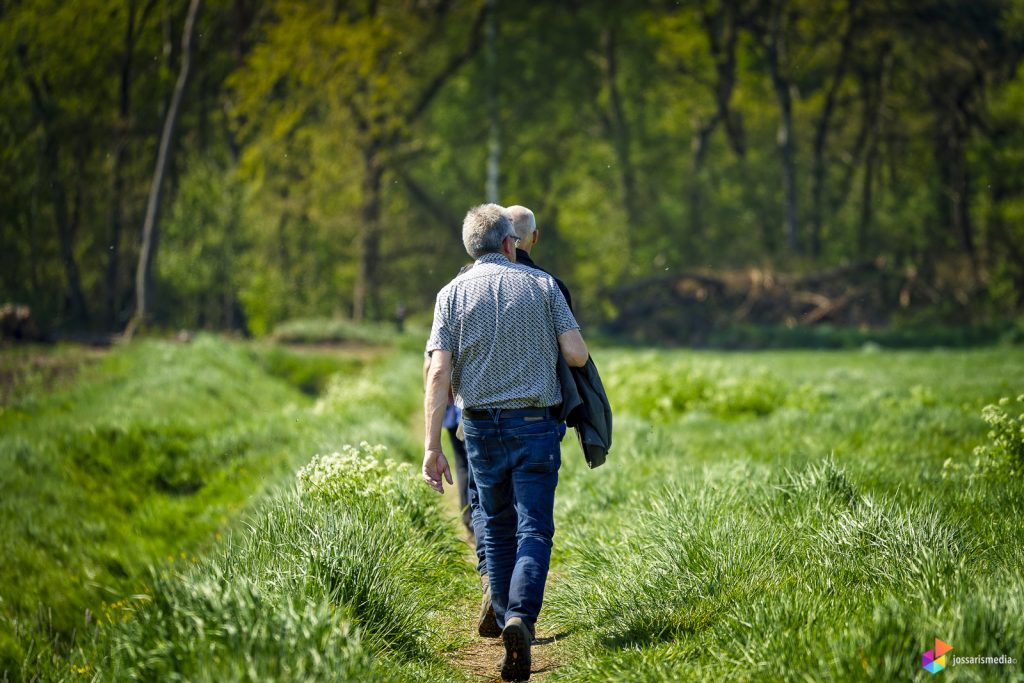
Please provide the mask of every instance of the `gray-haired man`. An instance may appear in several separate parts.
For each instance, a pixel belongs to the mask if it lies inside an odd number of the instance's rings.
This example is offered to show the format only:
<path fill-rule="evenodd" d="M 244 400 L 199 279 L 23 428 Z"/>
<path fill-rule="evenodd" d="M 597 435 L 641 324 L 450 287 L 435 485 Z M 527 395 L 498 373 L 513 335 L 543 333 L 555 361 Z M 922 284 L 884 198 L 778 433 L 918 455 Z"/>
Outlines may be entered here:
<path fill-rule="evenodd" d="M 481 636 L 496 637 L 501 635 L 492 606 L 487 569 L 484 539 L 484 518 L 479 508 L 477 489 L 473 477 L 465 472 L 467 461 L 464 444 L 453 437 L 460 498 L 460 503 L 468 516 L 476 542 L 475 549 L 478 560 L 477 568 L 480 573 L 483 592 L 478 623 L 478 631 Z M 515 253 L 515 262 L 551 275 L 572 312 L 573 308 L 570 292 L 559 278 L 532 261 L 531 252 L 538 241 L 540 235 L 534 214 L 530 209 L 519 205 L 506 207 L 506 212 L 519 239 Z M 559 422 L 558 431 L 560 437 L 564 436 L 566 426 Z"/>
<path fill-rule="evenodd" d="M 553 501 L 560 463 L 557 409 L 562 399 L 555 368 L 559 352 L 571 366 L 582 367 L 590 356 L 572 313 L 553 279 L 548 274 L 513 263 L 518 238 L 506 213 L 499 205 L 487 204 L 470 209 L 463 224 L 463 243 L 476 265 L 444 286 L 437 296 L 433 325 L 425 351 L 434 355 L 428 372 L 425 405 L 426 432 L 423 477 L 435 490 L 442 491 L 442 477 L 452 484 L 450 469 L 439 443 L 448 387 L 453 387 L 457 403 L 463 410 L 467 451 L 485 521 L 485 546 L 492 601 L 506 651 L 501 670 L 503 680 L 527 680 L 530 674 L 530 643 L 543 598 L 553 535 Z"/>

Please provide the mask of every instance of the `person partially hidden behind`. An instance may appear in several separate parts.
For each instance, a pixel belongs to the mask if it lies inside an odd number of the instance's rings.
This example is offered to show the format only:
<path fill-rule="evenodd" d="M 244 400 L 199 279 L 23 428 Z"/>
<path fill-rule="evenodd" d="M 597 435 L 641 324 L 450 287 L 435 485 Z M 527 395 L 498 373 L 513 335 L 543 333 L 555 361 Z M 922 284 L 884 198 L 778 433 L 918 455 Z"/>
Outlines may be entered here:
<path fill-rule="evenodd" d="M 422 471 L 425 482 L 437 491 L 443 491 L 443 479 L 452 485 L 451 472 L 439 441 L 450 386 L 463 413 L 465 442 L 484 522 L 484 544 L 493 606 L 505 650 L 501 668 L 502 680 L 527 680 L 530 675 L 530 645 L 543 600 L 554 531 L 553 504 L 561 459 L 557 415 L 562 396 L 555 368 L 559 352 L 570 366 L 583 367 L 590 355 L 563 294 L 549 275 L 513 261 L 518 238 L 506 213 L 499 205 L 487 204 L 470 209 L 463 223 L 463 244 L 475 263 L 473 268 L 452 280 L 437 295 L 432 330 L 425 349 L 431 355 L 425 400 L 425 450 Z"/>
<path fill-rule="evenodd" d="M 537 227 L 534 212 L 524 206 L 514 205 L 506 209 L 516 233 L 520 240 L 516 250 L 515 262 L 551 275 L 559 289 L 565 298 L 570 310 L 573 311 L 573 304 L 570 292 L 562 280 L 537 264 L 532 259 L 532 251 L 540 239 L 540 232 Z"/>

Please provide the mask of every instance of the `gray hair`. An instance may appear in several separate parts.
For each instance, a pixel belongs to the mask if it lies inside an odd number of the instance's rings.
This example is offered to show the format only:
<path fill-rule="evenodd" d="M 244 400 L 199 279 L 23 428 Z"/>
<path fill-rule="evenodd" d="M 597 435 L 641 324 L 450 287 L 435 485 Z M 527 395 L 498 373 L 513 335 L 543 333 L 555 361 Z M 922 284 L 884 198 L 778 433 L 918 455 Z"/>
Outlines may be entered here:
<path fill-rule="evenodd" d="M 491 203 L 477 206 L 470 209 L 467 213 L 463 223 L 463 243 L 468 254 L 475 259 L 487 253 L 500 253 L 502 249 L 502 242 L 507 236 L 515 234 L 511 221 L 504 208 L 496 204 Z"/>
<path fill-rule="evenodd" d="M 536 225 L 534 213 L 530 209 L 517 205 L 506 208 L 515 232 L 519 238 L 524 239 L 528 238 L 532 233 L 536 231 Z"/>

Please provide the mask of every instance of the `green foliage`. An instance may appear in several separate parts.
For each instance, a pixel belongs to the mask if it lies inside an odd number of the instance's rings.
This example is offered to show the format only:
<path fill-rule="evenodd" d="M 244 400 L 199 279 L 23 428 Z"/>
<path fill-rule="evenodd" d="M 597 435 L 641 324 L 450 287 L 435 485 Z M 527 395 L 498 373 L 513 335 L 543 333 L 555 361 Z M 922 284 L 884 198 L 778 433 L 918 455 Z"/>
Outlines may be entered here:
<path fill-rule="evenodd" d="M 785 472 L 783 482 L 772 482 L 763 466 L 737 464 L 710 467 L 704 475 L 679 486 L 652 488 L 650 500 L 637 511 L 636 528 L 628 537 L 604 537 L 580 552 L 572 580 L 559 587 L 551 601 L 552 609 L 590 632 L 608 654 L 574 668 L 573 675 L 595 676 L 606 663 L 613 672 L 629 669 L 630 660 L 622 662 L 613 654 L 625 648 L 649 648 L 672 642 L 673 664 L 656 668 L 655 680 L 689 676 L 742 677 L 749 661 L 771 663 L 792 675 L 798 671 L 844 675 L 845 661 L 836 672 L 814 668 L 815 650 L 829 647 L 822 631 L 787 632 L 808 617 L 828 633 L 840 609 L 850 616 L 865 612 L 870 616 L 873 604 L 894 589 L 924 594 L 936 583 L 971 572 L 976 561 L 962 531 L 945 525 L 937 513 L 924 507 L 907 509 L 894 503 L 854 494 L 846 475 L 828 460 L 797 472 Z M 719 660 L 697 654 L 706 647 L 722 653 L 743 651 L 748 657 Z M 895 671 L 912 671 L 914 649 L 908 649 L 905 661 Z M 844 594 L 843 608 L 831 607 L 836 592 Z M 771 670 L 755 665 L 754 672 L 771 677 Z M 570 623 L 557 621 L 557 627 L 568 628 Z"/>
<path fill-rule="evenodd" d="M 244 188 L 233 169 L 208 157 L 199 156 L 185 161 L 186 171 L 181 178 L 175 200 L 161 230 L 161 253 L 156 270 L 157 287 L 162 290 L 156 315 L 171 326 L 190 328 L 230 329 L 246 327 L 238 300 L 248 273 L 237 267 L 238 257 L 248 249 L 241 217 L 245 203 Z"/>
<path fill-rule="evenodd" d="M 372 446 L 363 441 L 357 448 L 346 443 L 341 451 L 326 455 L 318 455 L 307 465 L 298 471 L 299 489 L 302 494 L 319 501 L 329 501 L 350 499 L 357 496 L 372 496 L 386 499 L 394 495 L 398 489 L 398 482 L 402 477 L 409 478 L 410 473 L 401 464 L 382 458 L 387 448 L 381 445 Z"/>
<path fill-rule="evenodd" d="M 608 368 L 604 381 L 616 411 L 659 422 L 677 419 L 686 412 L 702 411 L 726 418 L 766 416 L 780 408 L 791 406 L 805 407 L 813 404 L 816 393 L 810 385 L 790 386 L 765 367 L 752 367 L 741 374 L 730 371 L 726 362 L 717 360 L 705 360 L 696 355 L 691 359 L 675 359 L 667 363 L 652 362 L 654 355 L 638 355 L 615 360 Z"/>
<path fill-rule="evenodd" d="M 316 605 L 299 598 L 284 598 L 276 610 L 268 608 L 268 600 L 245 580 L 230 581 L 211 570 L 211 577 L 184 583 L 171 573 L 158 573 L 151 579 L 152 595 L 142 596 L 137 603 L 120 609 L 124 621 L 101 627 L 114 655 L 108 661 L 100 655 L 80 655 L 81 664 L 70 665 L 73 672 L 107 678 L 164 679 L 178 675 L 199 681 L 269 679 L 327 680 L 322 671 L 333 671 L 341 679 L 352 680 L 374 673 L 368 651 L 350 620 L 327 603 Z M 367 680 L 381 680 L 378 675 Z"/>
<path fill-rule="evenodd" d="M 148 590 L 114 612 L 113 618 L 100 624 L 71 664 L 103 678 L 153 679 L 179 675 L 190 680 L 291 679 L 314 680 L 433 680 L 454 675 L 438 651 L 447 638 L 432 614 L 450 598 L 435 589 L 461 562 L 460 549 L 439 512 L 437 498 L 424 495 L 425 489 L 403 464 L 376 458 L 385 448 L 366 445 L 359 449 L 382 470 L 393 473 L 384 490 L 381 478 L 372 493 L 344 482 L 349 479 L 368 485 L 375 477 L 323 467 L 331 458 L 318 457 L 299 472 L 300 490 L 287 490 L 258 511 L 246 527 L 228 539 L 216 556 L 192 567 L 160 569 L 153 574 Z M 407 507 L 414 501 L 420 524 L 410 524 Z M 464 582 L 456 587 L 462 593 L 469 586 Z M 360 453 L 347 445 L 341 452 Z"/>
<path fill-rule="evenodd" d="M 1015 610 L 1024 604 L 1020 570 L 1024 540 L 1018 524 L 1004 513 L 1024 503 L 1016 480 L 955 471 L 943 477 L 942 460 L 964 456 L 982 435 L 976 412 L 1002 391 L 1023 381 L 1020 349 L 993 351 L 913 353 L 802 352 L 750 354 L 595 352 L 604 373 L 632 398 L 617 405 L 616 445 L 605 467 L 590 472 L 577 452 L 564 454 L 558 494 L 552 580 L 542 618 L 554 632 L 570 633 L 559 654 L 565 663 L 552 677 L 564 681 L 791 680 L 887 680 L 914 677 L 920 670 L 920 656 L 938 636 L 969 654 L 1011 656 L 1022 633 Z M 769 368 L 776 381 L 788 387 L 815 382 L 814 411 L 793 404 L 749 421 L 690 409 L 684 404 L 646 418 L 628 406 L 646 391 L 656 395 L 672 382 L 660 378 L 675 368 L 720 364 L 719 378 L 744 379 L 757 368 Z M 1016 667 L 964 668 L 958 676 L 1015 680 Z"/>
<path fill-rule="evenodd" d="M 367 361 L 273 352 L 200 335 L 191 345 L 144 342 L 117 349 L 97 365 L 81 370 L 72 387 L 50 394 L 31 392 L 5 408 L 0 417 L 0 533 L 7 558 L 0 568 L 0 642 L 4 658 L 1 668 L 14 674 L 41 666 L 55 646 L 60 653 L 105 600 L 112 603 L 137 589 L 150 562 L 199 549 L 313 452 L 336 450 L 346 441 L 386 436 L 396 454 L 409 453 L 410 438 L 403 425 L 390 424 L 386 411 L 394 402 L 400 410 L 411 411 L 408 399 L 357 405 L 350 410 L 312 412 L 313 403 L 296 388 L 326 384 L 327 373 L 359 371 Z M 395 377 L 394 388 L 406 395 L 419 383 L 418 371 L 399 361 L 406 376 Z M 268 365 L 286 366 L 289 384 L 264 370 Z"/>
<path fill-rule="evenodd" d="M 271 338 L 280 343 L 303 344 L 354 342 L 369 344 L 384 344 L 393 342 L 398 336 L 394 326 L 381 323 L 364 323 L 358 324 L 345 319 L 335 318 L 311 318 L 289 320 L 274 327 Z"/>
<path fill-rule="evenodd" d="M 364 361 L 357 358 L 322 352 L 308 352 L 289 349 L 276 345 L 259 348 L 256 354 L 264 370 L 272 376 L 280 378 L 309 396 L 317 396 L 325 390 L 332 376 L 336 374 L 351 374 L 363 368 Z"/>
<path fill-rule="evenodd" d="M 6 189 L 0 203 L 0 238 L 6 246 L 0 258 L 0 299 L 14 298 L 29 304 L 50 329 L 77 313 L 67 304 L 74 272 L 86 298 L 86 316 L 69 322 L 74 326 L 113 325 L 127 298 L 127 286 L 137 252 L 137 239 L 158 141 L 156 135 L 174 77 L 169 62 L 171 46 L 163 36 L 163 22 L 178 24 L 181 7 L 151 5 L 145 13 L 141 3 L 108 4 L 91 0 L 56 2 L 44 0 L 5 6 L 0 18 L 0 121 L 4 150 L 0 155 L 0 181 Z M 120 210 L 119 237 L 115 238 L 114 215 Z M 130 76 L 122 92 L 120 79 L 123 73 Z M 114 280 L 108 280 L 108 270 L 114 262 Z M 129 110 L 122 116 L 122 96 Z"/>
<path fill-rule="evenodd" d="M 1017 476 L 1024 474 L 1024 395 L 1019 395 L 1014 402 L 1008 396 L 1001 398 L 998 403 L 985 406 L 982 411 L 982 419 L 991 428 L 987 435 L 989 442 L 976 448 L 974 452 L 977 457 L 990 460 L 996 469 Z M 1012 413 L 1014 403 L 1020 406 L 1022 412 L 1015 416 Z"/>
<path fill-rule="evenodd" d="M 273 2 L 274 20 L 267 22 L 248 59 L 229 79 L 242 147 L 241 170 L 255 191 L 249 217 L 255 241 L 250 255 L 257 278 L 247 287 L 246 303 L 258 334 L 289 318 L 341 312 L 359 318 L 364 303 L 374 319 L 386 318 L 401 297 L 417 294 L 414 287 L 391 288 L 384 285 L 417 272 L 422 261 L 402 258 L 431 239 L 421 234 L 403 209 L 408 199 L 396 196 L 393 172 L 403 170 L 397 160 L 416 148 L 421 130 L 413 130 L 426 108 L 455 69 L 447 67 L 466 46 L 480 6 L 476 3 L 439 4 L 413 8 L 394 2 L 356 3 L 344 11 L 329 3 Z M 383 229 L 384 215 L 404 215 L 401 230 Z M 397 254 L 400 265 L 382 255 Z M 353 296 L 339 301 L 339 291 Z"/>
<path fill-rule="evenodd" d="M 943 460 L 962 457 L 986 435 L 977 413 L 1024 382 L 1021 348 L 960 351 L 698 353 L 595 350 L 616 413 L 616 445 L 605 467 L 589 471 L 577 447 L 567 440 L 556 503 L 557 532 L 541 630 L 567 635 L 556 642 L 554 681 L 778 680 L 890 680 L 918 675 L 921 653 L 939 636 L 965 654 L 1012 655 L 1024 636 L 1018 614 L 1024 606 L 1024 535 L 1008 511 L 1024 505 L 1018 479 L 942 469 Z M 114 588 L 80 602 L 95 607 L 72 652 L 57 658 L 39 630 L 0 629 L 0 651 L 27 676 L 157 679 L 461 680 L 449 654 L 466 635 L 452 630 L 450 615 L 473 599 L 473 573 L 453 524 L 408 462 L 419 455 L 410 419 L 420 410 L 420 353 L 393 355 L 334 376 L 316 403 L 263 372 L 264 350 L 202 338 L 189 347 L 152 343 L 120 349 L 73 391 L 14 405 L 0 420 L 32 420 L 3 438 L 8 470 L 35 466 L 34 477 L 19 485 L 64 511 L 53 518 L 24 514 L 33 497 L 5 487 L 3 518 L 31 524 L 33 538 L 63 543 L 92 558 L 146 537 L 151 543 L 123 581 L 113 585 L 111 567 L 91 568 L 93 578 Z M 180 542 L 205 521 L 196 505 L 212 483 L 189 495 L 160 493 L 160 500 L 185 501 L 176 513 L 188 521 L 167 545 L 161 520 L 136 523 L 135 535 L 99 540 L 83 531 L 59 540 L 70 508 L 86 530 L 96 520 L 69 505 L 31 445 L 46 418 L 48 425 L 96 421 L 96 436 L 80 448 L 103 464 L 101 442 L 117 450 L 149 449 L 147 459 L 217 451 L 195 441 L 205 429 L 259 440 L 259 424 L 278 420 L 281 469 L 298 470 L 297 479 L 264 498 L 214 546 Z M 70 594 L 68 556 L 60 556 L 63 584 L 42 557 L 25 572 L 51 572 L 48 596 Z M 116 405 L 126 429 L 115 433 L 105 421 L 115 391 L 141 405 Z M 29 587 L 24 573 L 1 575 L 4 602 Z M 1015 678 L 1016 669 L 973 670 L 964 666 L 958 676 Z M 1020 430 L 1006 401 L 993 425 Z M 25 556 L 25 543 L 8 543 L 9 527 L 0 527 L 14 560 Z M 217 422 L 226 404 L 237 432 Z M 175 415 L 158 431 L 153 415 Z M 149 573 L 139 567 L 173 554 Z M 237 503 L 248 493 L 224 492 Z M 96 501 L 118 493 L 106 486 Z"/>
<path fill-rule="evenodd" d="M 0 415 L 8 404 L 29 402 L 54 389 L 69 385 L 81 370 L 102 358 L 104 351 L 69 345 L 36 345 L 32 344 L 8 348 L 0 351 Z"/>
<path fill-rule="evenodd" d="M 608 291 L 686 269 L 764 267 L 795 273 L 882 256 L 916 274 L 912 322 L 989 323 L 1020 315 L 1024 287 L 1024 128 L 1019 115 L 1024 97 L 1019 1 L 884 3 L 791 0 L 774 20 L 768 3 L 723 2 L 494 5 L 497 30 L 490 39 L 480 2 L 233 2 L 210 0 L 200 15 L 194 73 L 173 143 L 173 166 L 164 194 L 153 307 L 157 325 L 270 332 L 283 320 L 349 315 L 386 321 L 398 305 L 427 318 L 435 292 L 467 260 L 456 238 L 465 208 L 481 201 L 491 130 L 499 131 L 500 201 L 534 207 L 543 237 L 536 255 L 575 291 L 584 323 L 600 324 L 618 315 Z M 178 40 L 186 3 L 33 0 L 5 5 L 0 17 L 0 278 L 0 300 L 28 303 L 46 329 L 119 329 L 132 303 L 138 244 L 162 120 L 181 55 Z M 796 249 L 787 246 L 782 227 L 787 206 L 778 136 L 781 92 L 791 95 Z M 766 342 L 847 347 L 847 337 L 777 333 Z M 724 345 L 755 345 L 758 333 L 727 330 Z M 768 44 L 778 46 L 778 71 L 771 72 Z"/>
<path fill-rule="evenodd" d="M 740 325 L 711 333 L 707 346 L 715 348 L 742 349 L 786 348 L 853 349 L 873 345 L 894 349 L 939 347 L 958 348 L 991 345 L 1001 343 L 1020 343 L 1021 335 L 1011 323 L 956 327 L 895 328 L 876 330 L 864 330 L 841 328 L 826 324 L 795 327 Z"/>

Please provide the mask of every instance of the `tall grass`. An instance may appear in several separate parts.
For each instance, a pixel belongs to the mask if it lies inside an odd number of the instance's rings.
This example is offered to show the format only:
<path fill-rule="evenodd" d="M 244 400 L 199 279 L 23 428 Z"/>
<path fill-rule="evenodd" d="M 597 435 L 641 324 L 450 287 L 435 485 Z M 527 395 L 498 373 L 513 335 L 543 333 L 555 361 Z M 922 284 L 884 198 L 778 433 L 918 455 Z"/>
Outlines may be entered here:
<path fill-rule="evenodd" d="M 989 429 L 982 410 L 1024 387 L 1024 351 L 719 354 L 610 351 L 597 353 L 616 414 L 616 445 L 606 466 L 592 471 L 568 440 L 558 489 L 551 583 L 539 626 L 560 635 L 553 681 L 783 680 L 891 680 L 921 676 L 920 655 L 941 637 L 960 655 L 1015 656 L 1018 665 L 956 666 L 941 674 L 961 680 L 1023 680 L 1024 530 L 1018 522 L 1024 493 L 1014 469 L 987 467 L 974 449 L 997 461 L 1015 452 L 1016 417 L 1008 412 Z M 467 635 L 451 630 L 452 612 L 471 597 L 473 575 L 454 528 L 408 462 L 417 460 L 415 421 L 419 400 L 419 354 L 399 354 L 371 367 L 322 378 L 316 401 L 266 374 L 302 378 L 292 359 L 261 360 L 258 353 L 209 341 L 171 359 L 170 366 L 205 365 L 203 353 L 236 354 L 247 396 L 234 396 L 226 374 L 216 382 L 223 392 L 207 403 L 201 378 L 189 385 L 204 408 L 158 425 L 129 410 L 131 429 L 112 441 L 103 419 L 81 449 L 54 436 L 53 452 L 102 473 L 96 480 L 123 482 L 115 470 L 132 453 L 147 453 L 132 471 L 145 485 L 142 507 L 161 500 L 150 535 L 167 540 L 167 500 L 199 501 L 228 457 L 211 466 L 208 439 L 242 439 L 244 458 L 260 460 L 267 429 L 280 436 L 280 470 L 299 471 L 255 506 L 245 526 L 227 529 L 221 542 L 143 573 L 132 568 L 116 595 L 83 631 L 69 659 L 22 656 L 44 678 L 228 680 L 460 680 L 446 655 Z M 64 397 L 36 409 L 34 431 L 3 435 L 10 461 L 25 469 L 40 426 L 65 418 L 72 427 L 92 410 Z M 58 534 L 56 517 L 23 521 L 22 538 Z M 134 372 L 116 373 L 116 363 L 102 381 L 132 386 Z M 248 414 L 218 413 L 217 401 L 250 405 Z M 202 506 L 180 508 L 203 520 Z M 158 345 L 140 354 L 167 353 Z"/>
<path fill-rule="evenodd" d="M 200 553 L 237 518 L 316 452 L 329 452 L 366 437 L 391 444 L 397 456 L 408 457 L 414 442 L 404 425 L 380 420 L 381 413 L 396 406 L 407 415 L 414 411 L 418 370 L 412 358 L 387 363 L 388 372 L 398 372 L 387 404 L 371 402 L 332 410 L 314 410 L 315 402 L 303 394 L 305 378 L 339 373 L 357 384 L 365 370 L 351 360 L 262 349 L 201 336 L 190 346 L 147 341 L 119 349 L 95 366 L 84 370 L 72 388 L 49 394 L 34 392 L 6 407 L 0 418 L 0 533 L 5 555 L 0 570 L 0 671 L 29 673 L 54 651 L 61 652 L 109 606 L 136 592 L 151 562 Z"/>
<path fill-rule="evenodd" d="M 972 446 L 987 439 L 979 408 L 997 396 L 1004 382 L 1024 382 L 1022 359 L 978 352 L 969 354 L 779 354 L 751 356 L 712 354 L 609 354 L 606 385 L 629 387 L 618 395 L 617 449 L 603 470 L 585 471 L 571 454 L 559 488 L 561 511 L 555 545 L 556 575 L 542 619 L 568 635 L 566 665 L 554 674 L 556 680 L 896 680 L 918 675 L 921 654 L 939 636 L 963 654 L 1022 656 L 1024 589 L 1021 576 L 1024 534 L 1009 510 L 1020 510 L 1024 499 L 1018 478 L 970 476 L 969 465 L 944 479 L 942 462 L 950 457 L 969 463 Z M 704 405 L 728 376 L 775 383 L 766 394 L 779 398 L 776 411 L 695 411 L 689 402 L 663 412 L 649 409 L 662 387 L 674 385 L 673 371 L 687 387 L 695 375 L 712 378 L 697 396 Z M 1021 679 L 1021 666 L 961 667 L 950 673 L 961 680 Z"/>
<path fill-rule="evenodd" d="M 453 642 L 434 614 L 470 590 L 470 581 L 450 581 L 464 566 L 461 547 L 438 509 L 438 499 L 417 481 L 411 466 L 398 464 L 365 449 L 345 449 L 359 457 L 324 456 L 313 463 L 318 486 L 310 487 L 309 469 L 298 487 L 290 487 L 223 543 L 217 554 L 193 566 L 155 571 L 145 595 L 121 607 L 122 616 L 98 627 L 93 638 L 70 663 L 72 670 L 103 679 L 160 680 L 366 680 L 373 681 L 450 679 L 457 676 L 439 654 Z M 374 463 L 363 470 L 358 489 L 347 485 L 350 469 L 322 467 L 333 459 L 339 464 Z"/>
<path fill-rule="evenodd" d="M 286 321 L 276 326 L 270 336 L 276 342 L 290 344 L 312 344 L 391 345 L 407 350 L 420 350 L 429 329 L 414 326 L 404 327 L 400 333 L 394 324 L 365 322 L 360 323 L 338 318 L 304 318 Z"/>

